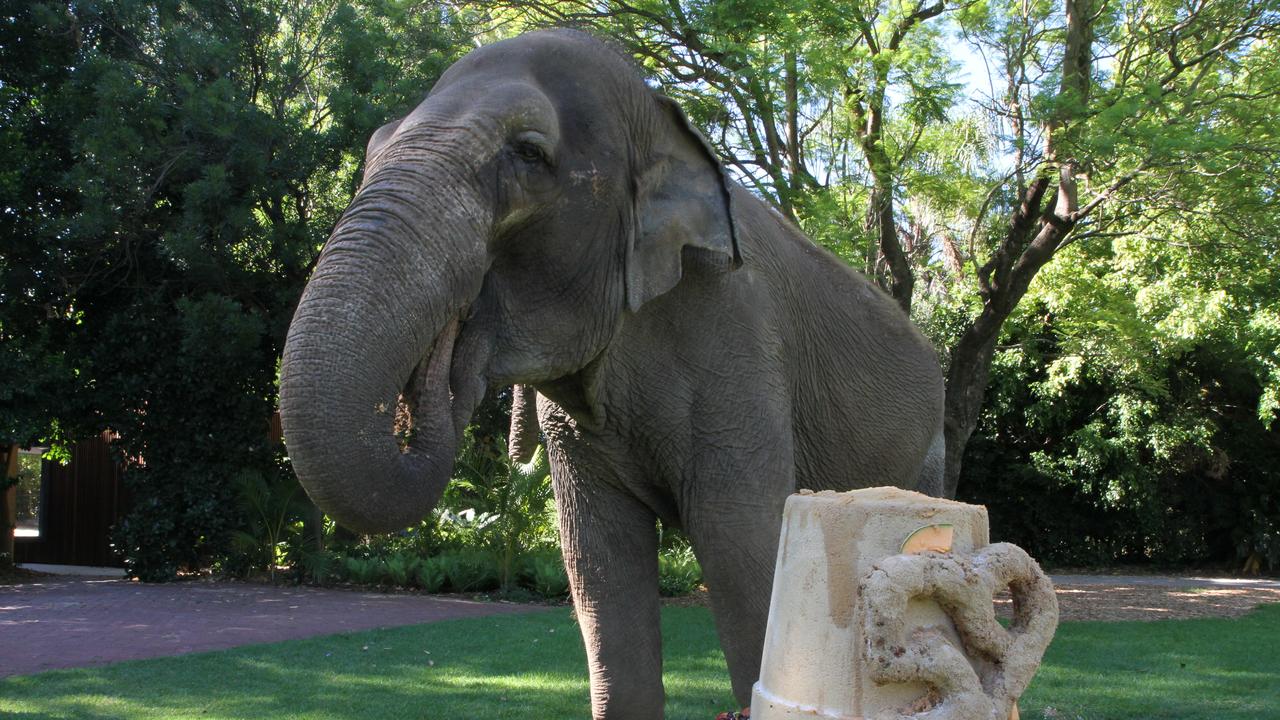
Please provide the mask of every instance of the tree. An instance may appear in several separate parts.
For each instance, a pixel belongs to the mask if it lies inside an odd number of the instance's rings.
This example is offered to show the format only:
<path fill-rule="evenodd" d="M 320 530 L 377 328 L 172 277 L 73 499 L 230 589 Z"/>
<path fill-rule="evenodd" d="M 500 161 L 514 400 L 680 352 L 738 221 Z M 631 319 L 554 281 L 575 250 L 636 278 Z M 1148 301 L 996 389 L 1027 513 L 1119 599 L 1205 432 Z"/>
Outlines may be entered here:
<path fill-rule="evenodd" d="M 1160 183 L 1200 164 L 1260 152 L 1275 154 L 1274 137 L 1244 138 L 1224 130 L 1216 118 L 1228 103 L 1266 103 L 1276 91 L 1260 84 L 1247 68 L 1255 54 L 1272 55 L 1280 19 L 1272 2 L 1103 4 L 1088 0 L 1066 0 L 1063 17 L 1046 4 L 976 5 L 962 21 L 979 43 L 998 50 L 1010 91 L 993 108 L 1012 125 L 1014 170 L 993 183 L 988 198 L 1005 197 L 1007 203 L 992 203 L 1008 219 L 986 260 L 979 265 L 976 251 L 971 254 L 980 306 L 950 349 L 947 376 L 947 493 L 954 495 L 965 448 L 981 414 L 993 354 L 1003 326 L 1039 272 L 1058 252 L 1076 242 L 1106 235 L 1113 221 L 1126 213 L 1115 205 L 1122 198 L 1155 202 L 1166 193 Z M 1114 59 L 1110 73 L 1095 70 L 1099 56 Z M 985 211 L 975 218 L 974 237 L 987 217 Z"/>
<path fill-rule="evenodd" d="M 1274 172 L 1276 153 L 1225 154 L 1166 178 L 1110 224 L 1108 234 L 1063 248 L 1060 261 L 1047 265 L 1009 321 L 993 359 L 989 396 L 962 472 L 960 496 L 985 502 L 1005 537 L 1025 546 L 1044 561 L 1060 563 L 1238 561 L 1248 570 L 1280 567 L 1280 429 L 1276 422 L 1274 369 L 1280 354 L 1280 286 L 1275 269 L 1277 208 L 1262 177 Z M 1239 138 L 1263 136 L 1277 126 L 1274 107 L 1244 102 L 1219 107 L 1219 131 Z M 1270 86 L 1275 64 L 1255 56 L 1251 70 L 1260 86 Z"/>
<path fill-rule="evenodd" d="M 88 3 L 32 3 L 5 14 L 0 43 L 0 113 L 4 113 L 4 248 L 0 253 L 0 330 L 5 340 L 3 363 L 23 371 L 0 426 L 21 438 L 44 437 L 64 443 L 83 431 L 110 427 L 118 431 L 135 507 L 117 530 L 117 540 L 135 575 L 162 580 L 182 566 L 197 566 L 224 549 L 237 518 L 232 478 L 247 472 L 274 478 L 275 450 L 268 443 L 267 425 L 274 403 L 275 368 L 292 308 L 319 248 L 355 188 L 364 141 L 376 127 L 418 101 L 455 53 L 460 34 L 448 16 L 430 7 L 406 9 L 386 1 L 281 3 L 264 0 L 111 0 Z"/>

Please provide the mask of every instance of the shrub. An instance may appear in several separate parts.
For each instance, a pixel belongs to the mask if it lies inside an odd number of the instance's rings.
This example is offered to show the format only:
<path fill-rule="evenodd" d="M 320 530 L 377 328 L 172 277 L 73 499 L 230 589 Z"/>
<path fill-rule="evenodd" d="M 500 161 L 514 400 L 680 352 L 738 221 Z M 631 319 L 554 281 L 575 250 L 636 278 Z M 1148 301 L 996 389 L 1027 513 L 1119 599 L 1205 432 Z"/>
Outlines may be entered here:
<path fill-rule="evenodd" d="M 345 542 L 339 538 L 335 538 L 335 548 L 356 549 L 355 555 L 365 553 L 382 557 L 387 557 L 397 554 L 407 554 L 421 559 L 434 554 L 449 544 L 442 539 L 439 517 L 445 510 L 438 509 L 428 518 L 418 524 L 395 533 L 373 535 L 366 538 L 348 534 Z"/>
<path fill-rule="evenodd" d="M 1043 563 L 1060 566 L 1106 565 L 1118 562 L 1159 565 L 1240 563 L 1247 572 L 1280 567 L 1280 428 L 1259 421 L 1256 413 L 1260 389 L 1223 347 L 1212 343 L 1183 350 L 1141 373 L 1119 372 L 1101 356 L 1065 354 L 1053 326 L 1011 326 L 1008 348 L 996 355 L 982 421 L 967 445 L 957 499 L 988 506 L 993 539 L 1017 543 Z M 1042 311 L 1031 317 L 1053 317 Z"/>
<path fill-rule="evenodd" d="M 384 567 L 386 577 L 392 584 L 402 587 L 411 587 L 416 583 L 418 570 L 421 561 L 418 557 L 402 553 L 390 556 L 385 560 Z"/>
<path fill-rule="evenodd" d="M 663 552 L 659 556 L 659 591 L 662 596 L 678 596 L 687 595 L 697 590 L 701 583 L 702 573 L 700 566 L 691 548 L 687 546 Z"/>
<path fill-rule="evenodd" d="M 529 556 L 525 574 L 528 588 L 540 595 L 547 598 L 558 598 L 563 597 L 569 592 L 569 580 L 564 565 L 563 560 L 558 553 L 543 553 Z"/>
<path fill-rule="evenodd" d="M 331 550 L 308 550 L 302 549 L 290 556 L 295 581 L 323 584 L 337 578 L 341 571 L 340 567 L 342 558 Z"/>
<path fill-rule="evenodd" d="M 277 566 L 287 560 L 287 538 L 300 533 L 302 522 L 303 494 L 296 477 L 281 454 L 277 453 L 277 465 L 273 472 L 265 473 L 250 469 L 242 470 L 233 478 L 233 486 L 237 493 L 238 509 L 243 519 L 241 528 L 231 531 L 231 547 L 241 557 L 229 556 L 223 566 L 240 574 L 264 568 L 273 580 Z"/>
<path fill-rule="evenodd" d="M 456 463 L 455 477 L 446 492 L 438 516 L 438 534 L 443 546 L 453 548 L 484 548 L 490 550 L 496 559 L 501 587 L 507 592 L 514 590 L 526 557 L 532 552 L 557 546 L 557 537 L 549 470 L 544 449 L 538 446 L 529 464 L 513 463 L 507 454 L 505 432 L 507 423 L 504 417 L 500 432 L 482 422 L 468 429 Z M 498 405 L 497 401 L 486 400 L 487 405 Z"/>
<path fill-rule="evenodd" d="M 378 558 L 370 557 L 347 557 L 344 561 L 344 565 L 348 579 L 354 583 L 366 585 L 380 584 L 386 575 L 384 561 Z"/>
<path fill-rule="evenodd" d="M 443 591 L 448 582 L 448 577 L 445 572 L 444 565 L 439 557 L 428 557 L 421 560 L 417 567 L 416 579 L 419 586 L 429 593 L 437 593 Z"/>
<path fill-rule="evenodd" d="M 439 508 L 434 515 L 437 531 L 445 547 L 455 548 L 480 547 L 487 544 L 486 530 L 492 526 L 498 519 L 495 514 L 488 512 L 481 512 L 474 508 L 455 510 L 447 508 Z"/>
<path fill-rule="evenodd" d="M 122 368 L 137 368 L 134 408 L 112 421 L 120 436 L 115 448 L 126 460 L 123 480 L 135 502 L 115 530 L 112 540 L 132 576 L 148 581 L 170 580 L 181 570 L 198 571 L 227 556 L 235 530 L 250 531 L 236 477 L 256 475 L 273 486 L 284 460 L 271 443 L 265 426 L 271 412 L 269 393 L 273 363 L 262 363 L 263 348 L 269 347 L 267 321 L 261 313 L 225 296 L 193 294 L 170 305 L 152 298 L 135 306 L 121 324 L 143 323 L 147 318 L 166 318 L 166 322 L 151 320 L 146 343 L 126 334 L 106 341 L 104 348 Z M 254 566 L 267 566 L 265 556 L 251 560 Z"/>
<path fill-rule="evenodd" d="M 497 589 L 499 582 L 499 569 L 492 553 L 480 550 L 469 549 L 446 553 L 437 557 L 450 589 L 455 592 L 473 592 Z"/>

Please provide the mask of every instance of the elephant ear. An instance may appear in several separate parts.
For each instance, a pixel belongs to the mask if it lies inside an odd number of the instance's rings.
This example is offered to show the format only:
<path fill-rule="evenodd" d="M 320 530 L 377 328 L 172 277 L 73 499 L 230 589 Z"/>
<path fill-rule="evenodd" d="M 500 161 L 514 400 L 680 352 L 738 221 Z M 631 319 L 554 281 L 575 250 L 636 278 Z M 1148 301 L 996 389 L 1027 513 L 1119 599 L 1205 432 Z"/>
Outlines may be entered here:
<path fill-rule="evenodd" d="M 636 192 L 633 236 L 627 247 L 626 272 L 628 306 L 633 313 L 650 300 L 672 289 L 682 277 L 684 247 L 694 248 L 712 255 L 714 265 L 736 269 L 741 263 L 731 205 L 729 180 L 713 149 L 674 101 L 654 93 L 662 119 L 655 131 L 654 149 L 635 181 Z"/>

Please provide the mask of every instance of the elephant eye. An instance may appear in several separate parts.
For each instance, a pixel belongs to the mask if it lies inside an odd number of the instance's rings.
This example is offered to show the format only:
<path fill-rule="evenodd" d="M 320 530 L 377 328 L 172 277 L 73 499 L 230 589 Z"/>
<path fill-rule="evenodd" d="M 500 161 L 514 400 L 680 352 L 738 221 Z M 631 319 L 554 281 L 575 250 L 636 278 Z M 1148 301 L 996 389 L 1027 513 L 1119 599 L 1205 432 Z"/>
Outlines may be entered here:
<path fill-rule="evenodd" d="M 547 163 L 547 158 L 545 151 L 539 145 L 526 141 L 518 141 L 513 146 L 513 153 L 520 159 L 529 163 Z"/>

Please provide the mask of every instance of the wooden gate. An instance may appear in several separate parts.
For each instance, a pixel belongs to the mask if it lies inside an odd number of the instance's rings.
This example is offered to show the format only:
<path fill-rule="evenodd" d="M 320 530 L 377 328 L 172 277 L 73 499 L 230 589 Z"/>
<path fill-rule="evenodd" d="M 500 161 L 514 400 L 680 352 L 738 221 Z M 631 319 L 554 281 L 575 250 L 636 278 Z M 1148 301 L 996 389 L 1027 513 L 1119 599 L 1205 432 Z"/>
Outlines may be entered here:
<path fill-rule="evenodd" d="M 110 550 L 110 529 L 127 510 L 127 498 L 121 479 L 121 469 L 114 460 L 109 445 L 112 434 L 105 434 L 75 443 L 70 464 L 64 466 L 47 460 L 43 463 L 42 504 L 38 537 L 15 537 L 15 560 L 20 563 L 43 563 L 118 567 L 123 564 Z"/>

